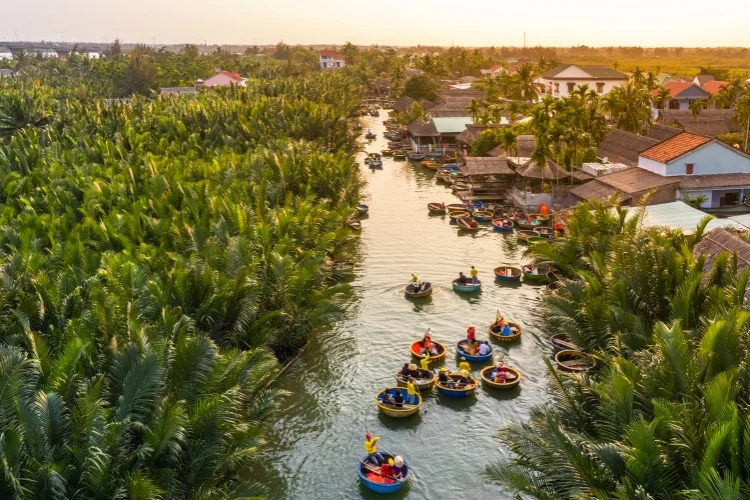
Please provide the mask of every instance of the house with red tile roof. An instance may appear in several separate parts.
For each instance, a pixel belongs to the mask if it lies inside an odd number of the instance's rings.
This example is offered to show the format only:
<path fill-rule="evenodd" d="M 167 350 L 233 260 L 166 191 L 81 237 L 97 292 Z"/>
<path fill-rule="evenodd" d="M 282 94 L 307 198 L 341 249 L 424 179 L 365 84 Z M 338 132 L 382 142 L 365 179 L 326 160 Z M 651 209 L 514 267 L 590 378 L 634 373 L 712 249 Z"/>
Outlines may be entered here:
<path fill-rule="evenodd" d="M 320 50 L 319 53 L 319 58 L 320 68 L 325 70 L 328 69 L 341 68 L 345 67 L 345 56 L 339 53 L 333 51 L 327 50 Z"/>
<path fill-rule="evenodd" d="M 245 86 L 245 79 L 234 72 L 228 71 L 222 71 L 205 80 L 200 86 L 205 87 L 228 86 L 234 85 L 239 86 Z"/>
<path fill-rule="evenodd" d="M 638 166 L 612 174 L 603 176 L 572 190 L 571 194 L 582 200 L 605 199 L 616 193 L 623 203 L 636 203 L 653 188 L 657 194 L 649 200 L 650 204 L 663 203 L 681 199 L 686 196 L 692 198 L 701 196 L 706 198 L 700 207 L 704 209 L 714 209 L 736 205 L 742 202 L 746 196 L 750 197 L 750 156 L 714 138 L 683 132 L 643 149 L 638 155 Z"/>
<path fill-rule="evenodd" d="M 715 97 L 723 87 L 729 84 L 729 82 L 725 81 L 714 80 L 704 84 L 701 88 L 709 94 Z"/>
<path fill-rule="evenodd" d="M 661 87 L 654 89 L 651 94 L 653 98 L 659 95 L 661 88 L 669 90 L 669 97 L 664 106 L 666 109 L 683 110 L 688 110 L 691 102 L 698 99 L 704 99 L 710 96 L 708 92 L 693 82 L 671 81 L 666 83 Z"/>

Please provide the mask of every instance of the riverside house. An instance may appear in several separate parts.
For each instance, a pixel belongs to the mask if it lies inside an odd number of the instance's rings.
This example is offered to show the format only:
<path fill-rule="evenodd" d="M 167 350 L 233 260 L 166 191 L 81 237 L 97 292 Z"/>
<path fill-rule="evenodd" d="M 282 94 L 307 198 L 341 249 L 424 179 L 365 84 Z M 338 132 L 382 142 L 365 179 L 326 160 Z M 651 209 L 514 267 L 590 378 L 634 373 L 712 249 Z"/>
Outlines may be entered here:
<path fill-rule="evenodd" d="M 563 64 L 545 72 L 539 77 L 538 81 L 542 87 L 542 92 L 556 98 L 562 98 L 570 96 L 575 89 L 583 85 L 587 85 L 598 94 L 605 95 L 614 88 L 623 85 L 627 80 L 627 76 L 613 69 L 601 66 L 579 66 L 572 64 Z"/>

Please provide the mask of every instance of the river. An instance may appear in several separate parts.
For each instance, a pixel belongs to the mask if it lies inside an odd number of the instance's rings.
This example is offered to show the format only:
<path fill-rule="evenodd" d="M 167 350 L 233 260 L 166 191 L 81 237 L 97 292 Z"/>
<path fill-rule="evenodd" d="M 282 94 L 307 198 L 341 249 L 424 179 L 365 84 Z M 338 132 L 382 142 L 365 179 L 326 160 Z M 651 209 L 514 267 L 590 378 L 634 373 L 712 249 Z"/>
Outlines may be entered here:
<path fill-rule="evenodd" d="M 262 464 L 252 471 L 270 491 L 270 499 L 336 499 L 383 498 L 360 486 L 354 467 L 364 453 L 364 436 L 368 432 L 381 437 L 379 449 L 404 456 L 417 472 L 408 485 L 392 497 L 414 499 L 459 499 L 512 498 L 511 492 L 485 482 L 479 474 L 488 462 L 506 458 L 510 453 L 493 435 L 508 422 L 526 419 L 531 407 L 545 400 L 545 366 L 542 358 L 550 353 L 540 311 L 544 287 L 525 285 L 505 286 L 493 280 L 493 268 L 503 263 L 516 264 L 523 261 L 523 246 L 516 245 L 515 236 L 492 232 L 488 226 L 475 234 L 460 234 L 445 216 L 429 216 L 426 206 L 430 201 L 456 202 L 447 186 L 435 183 L 434 173 L 417 163 L 384 158 L 384 170 L 368 170 L 361 157 L 360 161 L 367 184 L 364 201 L 370 205 L 369 217 L 364 218 L 351 296 L 342 317 L 331 330 L 315 336 L 296 362 L 278 380 L 274 386 L 291 392 L 268 436 L 269 450 Z M 434 338 L 450 347 L 444 366 L 456 370 L 455 342 L 464 336 L 468 323 L 476 324 L 479 338 L 487 338 L 486 325 L 493 321 L 497 310 L 524 327 L 522 340 L 504 347 L 493 342 L 496 351 L 505 355 L 506 363 L 519 369 L 523 376 L 520 388 L 506 393 L 479 388 L 474 399 L 448 400 L 435 394 L 427 395 L 419 415 L 398 421 L 380 414 L 372 399 L 379 390 L 395 384 L 393 373 L 410 359 L 409 345 L 430 327 Z M 451 281 L 463 270 L 467 276 L 471 264 L 478 268 L 484 289 L 477 294 L 459 295 L 451 290 Z M 403 289 L 412 272 L 436 286 L 432 298 L 420 303 L 405 299 Z M 362 124 L 378 134 L 378 139 L 366 147 L 369 152 L 387 148 L 382 119 L 366 117 Z M 478 379 L 480 366 L 474 366 L 474 374 Z"/>

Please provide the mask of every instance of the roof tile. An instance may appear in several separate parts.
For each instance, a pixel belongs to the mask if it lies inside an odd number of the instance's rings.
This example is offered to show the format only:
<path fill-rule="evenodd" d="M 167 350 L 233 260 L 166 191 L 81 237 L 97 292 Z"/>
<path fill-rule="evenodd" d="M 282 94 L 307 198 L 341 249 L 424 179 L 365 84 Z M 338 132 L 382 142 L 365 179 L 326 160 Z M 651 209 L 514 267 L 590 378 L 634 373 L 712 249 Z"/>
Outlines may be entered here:
<path fill-rule="evenodd" d="M 664 141 L 641 152 L 640 156 L 662 163 L 667 163 L 711 141 L 711 138 L 694 134 L 687 132 L 683 133 Z"/>

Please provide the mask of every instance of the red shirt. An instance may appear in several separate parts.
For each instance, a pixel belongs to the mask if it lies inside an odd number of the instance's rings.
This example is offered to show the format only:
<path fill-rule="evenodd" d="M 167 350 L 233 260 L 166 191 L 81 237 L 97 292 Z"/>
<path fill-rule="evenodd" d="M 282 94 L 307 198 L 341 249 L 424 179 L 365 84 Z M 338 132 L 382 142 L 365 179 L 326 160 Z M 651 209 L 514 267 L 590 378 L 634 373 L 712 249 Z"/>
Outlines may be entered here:
<path fill-rule="evenodd" d="M 386 463 L 384 463 L 381 467 L 380 471 L 381 475 L 385 476 L 389 476 L 393 474 L 392 468 Z"/>
<path fill-rule="evenodd" d="M 470 340 L 474 340 L 475 338 L 475 328 L 469 328 L 467 332 L 467 339 Z"/>

